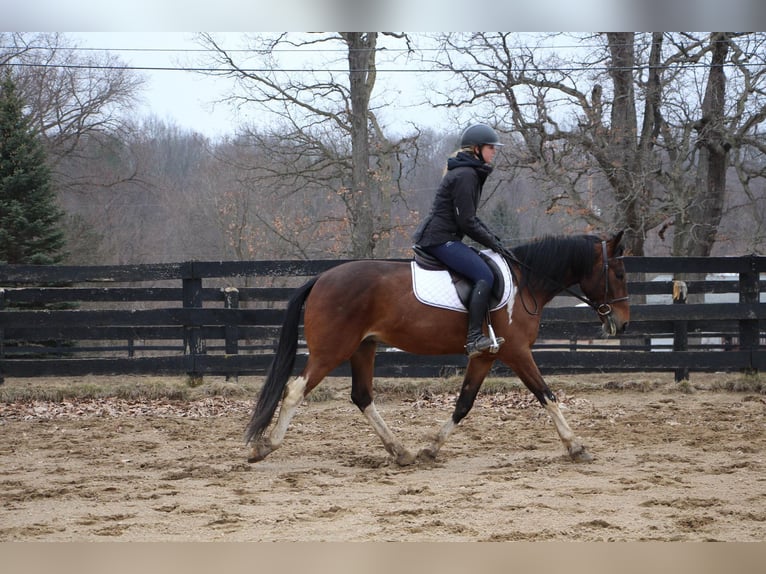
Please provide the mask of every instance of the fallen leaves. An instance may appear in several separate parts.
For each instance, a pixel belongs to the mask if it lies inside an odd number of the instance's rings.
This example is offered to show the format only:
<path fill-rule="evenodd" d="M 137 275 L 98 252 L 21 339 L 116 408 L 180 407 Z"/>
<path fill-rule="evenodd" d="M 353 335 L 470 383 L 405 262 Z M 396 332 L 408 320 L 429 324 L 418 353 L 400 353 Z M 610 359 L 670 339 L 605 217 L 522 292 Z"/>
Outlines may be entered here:
<path fill-rule="evenodd" d="M 530 392 L 522 390 L 518 391 L 514 391 L 483 394 L 478 395 L 475 402 L 475 407 L 502 411 L 507 410 L 519 410 L 531 408 L 540 408 L 540 404 L 534 395 Z M 454 406 L 458 397 L 458 393 L 437 393 L 425 392 L 411 403 L 414 409 L 433 408 L 449 408 Z M 556 395 L 560 408 L 565 408 L 583 404 L 589 401 L 569 396 L 560 390 Z"/>
<path fill-rule="evenodd" d="M 69 398 L 58 401 L 42 400 L 32 400 L 0 403 L 0 424 L 5 420 L 54 420 L 88 418 L 157 416 L 162 417 L 199 418 L 220 417 L 250 413 L 253 406 L 252 400 L 217 396 L 198 399 L 180 400 L 161 398 L 130 399 L 114 397 L 92 398 Z M 501 412 L 540 407 L 539 402 L 529 391 L 515 391 L 479 394 L 475 403 L 476 408 L 496 410 Z M 458 395 L 454 393 L 435 393 L 427 392 L 408 402 L 414 411 L 430 408 L 453 408 Z M 563 391 L 556 394 L 562 410 L 588 401 L 567 396 Z"/>
<path fill-rule="evenodd" d="M 0 420 L 51 420 L 112 417 L 137 417 L 148 416 L 194 418 L 219 417 L 250 412 L 253 401 L 232 399 L 224 397 L 212 397 L 188 401 L 176 401 L 165 399 L 125 399 L 108 397 L 100 398 L 68 399 L 60 401 L 36 401 L 0 403 Z"/>

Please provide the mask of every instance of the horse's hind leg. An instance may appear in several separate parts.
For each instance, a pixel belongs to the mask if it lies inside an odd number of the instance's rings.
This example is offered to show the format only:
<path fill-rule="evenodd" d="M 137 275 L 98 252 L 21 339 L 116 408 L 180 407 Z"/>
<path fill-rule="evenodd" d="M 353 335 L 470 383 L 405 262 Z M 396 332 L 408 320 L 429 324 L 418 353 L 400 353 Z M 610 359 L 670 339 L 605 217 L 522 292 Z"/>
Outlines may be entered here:
<path fill-rule="evenodd" d="M 385 448 L 394 458 L 397 464 L 402 466 L 411 464 L 417 459 L 395 436 L 380 415 L 374 403 L 372 394 L 374 363 L 376 348 L 376 341 L 368 340 L 362 342 L 357 350 L 350 359 L 352 375 L 352 389 L 351 396 L 354 403 L 363 413 L 383 443 Z"/>
<path fill-rule="evenodd" d="M 287 384 L 283 395 L 277 420 L 267 438 L 263 439 L 254 447 L 251 460 L 260 460 L 281 446 L 283 441 L 288 427 L 298 408 L 302 402 L 305 396 L 305 391 L 308 381 L 304 375 L 296 377 Z"/>
<path fill-rule="evenodd" d="M 311 359 L 301 374 L 293 379 L 286 385 L 276 422 L 268 436 L 262 439 L 253 447 L 249 461 L 253 462 L 261 460 L 281 446 L 292 418 L 308 393 L 321 382 L 329 370 L 325 369 L 318 369 L 312 366 Z"/>

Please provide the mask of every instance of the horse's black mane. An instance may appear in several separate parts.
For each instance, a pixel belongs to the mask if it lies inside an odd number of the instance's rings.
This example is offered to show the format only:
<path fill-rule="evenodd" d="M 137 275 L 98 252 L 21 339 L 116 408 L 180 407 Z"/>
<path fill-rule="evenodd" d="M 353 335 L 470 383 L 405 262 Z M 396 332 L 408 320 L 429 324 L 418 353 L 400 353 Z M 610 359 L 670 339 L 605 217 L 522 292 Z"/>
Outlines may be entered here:
<path fill-rule="evenodd" d="M 523 283 L 535 288 L 542 288 L 548 292 L 555 292 L 560 290 L 564 281 L 569 277 L 581 277 L 592 269 L 595 262 L 595 251 L 594 246 L 601 242 L 601 238 L 595 235 L 582 234 L 569 236 L 547 236 L 529 243 L 514 247 L 512 251 L 519 260 L 529 269 L 522 267 Z"/>

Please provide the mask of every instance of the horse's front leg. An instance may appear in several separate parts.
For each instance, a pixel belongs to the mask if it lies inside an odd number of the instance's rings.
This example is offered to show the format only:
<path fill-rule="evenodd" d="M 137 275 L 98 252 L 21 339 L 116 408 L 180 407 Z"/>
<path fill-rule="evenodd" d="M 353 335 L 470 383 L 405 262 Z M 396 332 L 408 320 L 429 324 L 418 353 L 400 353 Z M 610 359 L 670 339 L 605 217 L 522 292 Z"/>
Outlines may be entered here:
<path fill-rule="evenodd" d="M 430 445 L 420 450 L 418 454 L 419 459 L 433 460 L 461 420 L 467 415 L 472 408 L 481 385 L 489 372 L 494 361 L 494 357 L 479 356 L 469 361 L 464 378 L 460 393 L 457 399 L 455 408 L 451 417 L 440 429 L 434 437 Z"/>
<path fill-rule="evenodd" d="M 365 416 L 381 440 L 387 452 L 393 456 L 396 463 L 401 466 L 406 466 L 415 462 L 416 458 L 391 431 L 381 416 L 375 406 L 374 402 L 370 402 L 362 411 Z"/>
<path fill-rule="evenodd" d="M 556 396 L 545 382 L 533 358 L 531 350 L 522 354 L 514 360 L 506 362 L 519 377 L 525 385 L 535 396 L 548 413 L 552 420 L 559 436 L 571 459 L 576 462 L 590 462 L 593 458 L 579 439 L 571 429 L 560 410 Z"/>
<path fill-rule="evenodd" d="M 572 460 L 576 462 L 589 462 L 593 460 L 592 456 L 586 449 L 580 440 L 574 433 L 563 416 L 558 405 L 555 395 L 551 392 L 551 397 L 542 405 L 546 408 L 567 451 Z"/>

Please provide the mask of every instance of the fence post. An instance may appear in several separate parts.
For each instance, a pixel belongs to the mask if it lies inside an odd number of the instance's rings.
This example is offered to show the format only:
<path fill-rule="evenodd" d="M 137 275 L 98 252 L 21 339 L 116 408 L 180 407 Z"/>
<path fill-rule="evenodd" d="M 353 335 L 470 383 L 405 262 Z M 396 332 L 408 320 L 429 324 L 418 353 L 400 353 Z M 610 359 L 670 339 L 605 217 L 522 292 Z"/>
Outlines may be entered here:
<path fill-rule="evenodd" d="M 756 269 L 756 265 L 755 256 L 750 256 L 749 271 L 739 273 L 739 281 L 740 285 L 739 298 L 739 303 L 758 303 L 760 298 L 759 274 Z M 739 322 L 739 344 L 740 350 L 750 351 L 751 355 L 750 364 L 750 368 L 746 371 L 752 375 L 757 372 L 752 359 L 752 353 L 758 349 L 759 343 L 759 323 L 757 319 L 741 319 Z"/>
<path fill-rule="evenodd" d="M 184 328 L 184 352 L 189 358 L 187 373 L 193 385 L 202 384 L 202 376 L 197 368 L 197 356 L 205 353 L 205 342 L 201 335 L 201 328 L 193 324 L 186 324 Z M 182 274 L 182 287 L 183 307 L 186 309 L 203 308 L 202 288 L 202 279 L 196 276 L 193 262 L 184 264 Z"/>
<path fill-rule="evenodd" d="M 4 330 L 0 322 L 0 362 L 5 358 L 4 341 Z M 5 308 L 5 289 L 0 288 L 0 312 Z M 0 385 L 4 384 L 4 374 L 0 363 Z"/>
<path fill-rule="evenodd" d="M 674 321 L 674 328 L 673 351 L 688 351 L 688 325 L 687 321 Z M 688 292 L 688 288 L 685 282 L 680 280 L 674 280 L 673 285 L 673 304 L 686 304 Z M 675 382 L 685 381 L 689 379 L 689 367 L 682 367 L 675 369 Z"/>
<path fill-rule="evenodd" d="M 225 329 L 225 355 L 238 355 L 238 323 L 236 324 L 226 324 Z M 226 309 L 239 309 L 239 290 L 234 287 L 226 287 L 222 289 L 224 297 L 224 305 Z M 226 381 L 238 382 L 238 374 L 226 373 Z"/>

